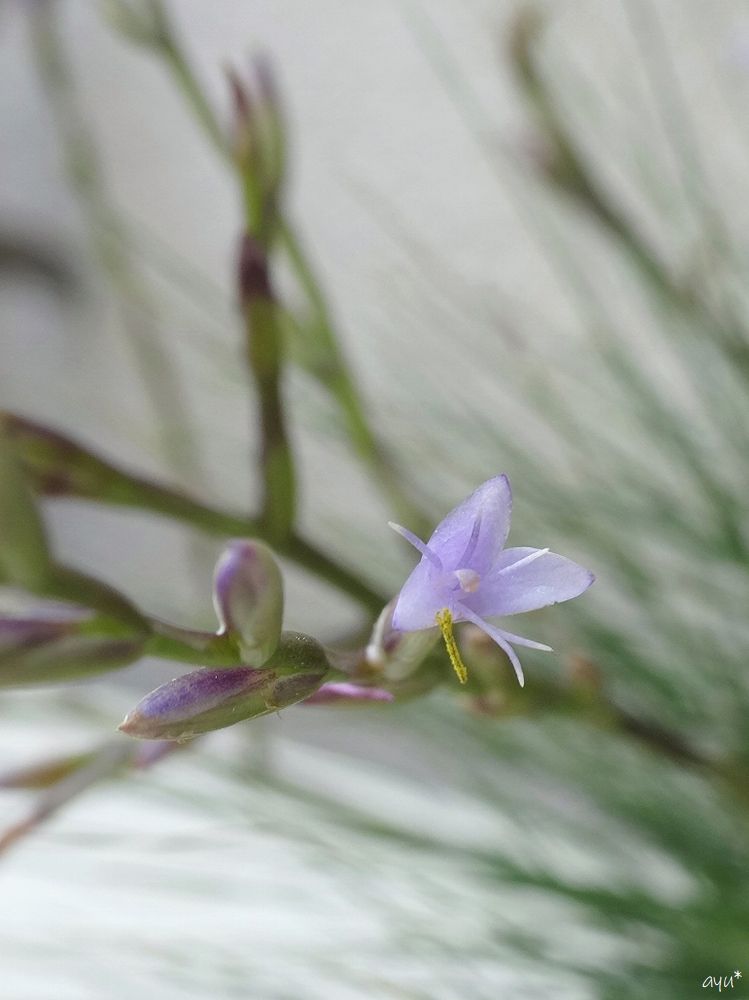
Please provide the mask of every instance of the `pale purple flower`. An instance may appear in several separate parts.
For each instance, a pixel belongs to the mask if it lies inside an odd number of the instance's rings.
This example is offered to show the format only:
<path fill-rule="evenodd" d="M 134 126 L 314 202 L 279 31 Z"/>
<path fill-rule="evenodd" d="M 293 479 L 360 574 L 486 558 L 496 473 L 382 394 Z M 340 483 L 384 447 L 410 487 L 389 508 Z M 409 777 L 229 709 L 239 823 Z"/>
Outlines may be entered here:
<path fill-rule="evenodd" d="M 595 580 L 592 573 L 568 559 L 544 549 L 504 547 L 510 528 L 512 497 L 508 477 L 500 474 L 484 483 L 440 523 L 426 544 L 408 530 L 393 523 L 389 524 L 421 553 L 422 558 L 405 583 L 398 597 L 392 620 L 394 628 L 401 631 L 418 631 L 440 626 L 451 661 L 461 682 L 466 682 L 466 673 L 452 631 L 453 622 L 469 621 L 482 629 L 505 651 L 522 686 L 524 682 L 522 669 L 512 644 L 550 651 L 549 646 L 513 634 L 490 623 L 485 619 L 530 611 L 580 596 Z"/>

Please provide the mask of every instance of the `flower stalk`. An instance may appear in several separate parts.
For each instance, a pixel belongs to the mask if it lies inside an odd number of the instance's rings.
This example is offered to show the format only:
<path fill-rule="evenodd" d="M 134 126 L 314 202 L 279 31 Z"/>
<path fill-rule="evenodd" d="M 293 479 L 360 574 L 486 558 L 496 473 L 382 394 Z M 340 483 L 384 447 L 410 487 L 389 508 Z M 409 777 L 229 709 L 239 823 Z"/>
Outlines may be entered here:
<path fill-rule="evenodd" d="M 42 495 L 56 497 L 74 496 L 103 503 L 146 510 L 181 521 L 209 534 L 220 537 L 247 536 L 270 540 L 259 520 L 215 509 L 183 493 L 120 469 L 68 437 L 35 422 L 5 413 L 3 421 L 34 490 Z M 387 601 L 353 572 L 337 563 L 294 530 L 282 543 L 274 546 L 280 554 L 345 593 L 369 611 L 378 612 Z"/>
<path fill-rule="evenodd" d="M 148 0 L 148 14 L 139 30 L 128 29 L 129 12 L 123 0 L 110 0 L 114 14 L 124 6 L 125 17 L 112 16 L 113 24 L 134 43 L 145 45 L 162 58 L 202 131 L 221 158 L 238 174 L 246 208 L 248 232 L 257 237 L 261 229 L 282 252 L 306 300 L 309 316 L 284 325 L 284 333 L 291 338 L 290 348 L 298 347 L 293 357 L 315 377 L 335 401 L 352 448 L 398 516 L 421 530 L 426 527 L 426 518 L 401 485 L 401 475 L 393 459 L 371 425 L 361 391 L 345 357 L 333 317 L 317 275 L 279 196 L 277 183 L 284 171 L 285 128 L 277 89 L 266 62 L 257 61 L 257 100 L 234 71 L 228 72 L 234 107 L 234 131 L 227 136 L 209 103 L 162 0 Z"/>

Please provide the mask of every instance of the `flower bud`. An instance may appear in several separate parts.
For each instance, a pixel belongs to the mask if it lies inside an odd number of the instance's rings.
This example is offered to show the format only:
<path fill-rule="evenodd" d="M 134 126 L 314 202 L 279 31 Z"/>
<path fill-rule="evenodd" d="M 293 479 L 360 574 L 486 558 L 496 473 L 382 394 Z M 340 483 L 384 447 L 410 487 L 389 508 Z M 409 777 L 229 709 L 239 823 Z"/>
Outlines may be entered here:
<path fill-rule="evenodd" d="M 45 683 L 58 683 L 88 675 L 100 674 L 128 664 L 139 658 L 143 650 L 146 635 L 127 630 L 113 620 L 84 613 L 75 620 L 57 620 L 9 618 L 0 619 L 0 687 L 22 687 Z"/>
<path fill-rule="evenodd" d="M 266 715 L 306 699 L 318 689 L 326 677 L 329 667 L 323 648 L 311 638 L 293 633 L 285 633 L 275 654 L 264 670 L 245 667 L 217 669 L 206 668 L 177 677 L 148 694 L 125 718 L 119 728 L 128 735 L 141 739 L 186 740 L 203 733 L 226 727 L 241 721 Z"/>
<path fill-rule="evenodd" d="M 394 629 L 392 625 L 392 617 L 397 598 L 394 598 L 382 611 L 375 624 L 365 653 L 367 664 L 372 668 L 382 673 L 391 681 L 401 681 L 411 676 L 418 668 L 434 647 L 437 638 L 432 629 L 415 632 L 404 632 Z"/>
<path fill-rule="evenodd" d="M 219 557 L 214 576 L 214 606 L 221 625 L 221 630 L 236 642 L 243 660 L 248 666 L 259 667 L 266 663 L 276 650 L 281 633 L 283 610 L 283 585 L 280 569 L 270 549 L 259 541 L 233 540 Z"/>

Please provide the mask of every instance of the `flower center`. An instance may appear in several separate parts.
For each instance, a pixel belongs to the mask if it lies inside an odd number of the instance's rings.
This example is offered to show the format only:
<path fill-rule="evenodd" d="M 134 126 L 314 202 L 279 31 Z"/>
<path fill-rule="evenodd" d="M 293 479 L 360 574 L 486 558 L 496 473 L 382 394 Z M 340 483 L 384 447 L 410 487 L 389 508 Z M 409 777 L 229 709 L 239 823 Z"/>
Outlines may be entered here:
<path fill-rule="evenodd" d="M 471 569 L 464 568 L 454 571 L 454 575 L 458 580 L 461 590 L 466 593 L 473 593 L 477 591 L 481 582 L 481 578 L 478 573 Z"/>

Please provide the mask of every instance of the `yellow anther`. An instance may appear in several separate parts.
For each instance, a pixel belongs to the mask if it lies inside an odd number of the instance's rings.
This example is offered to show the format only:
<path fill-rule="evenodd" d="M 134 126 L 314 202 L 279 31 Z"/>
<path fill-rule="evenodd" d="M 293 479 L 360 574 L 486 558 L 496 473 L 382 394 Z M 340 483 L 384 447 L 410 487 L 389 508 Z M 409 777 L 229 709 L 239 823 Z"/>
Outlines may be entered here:
<path fill-rule="evenodd" d="M 461 658 L 453 632 L 453 619 L 450 610 L 446 608 L 436 613 L 435 617 L 436 621 L 440 628 L 445 644 L 450 661 L 461 684 L 466 684 L 468 676 L 467 670 Z"/>

